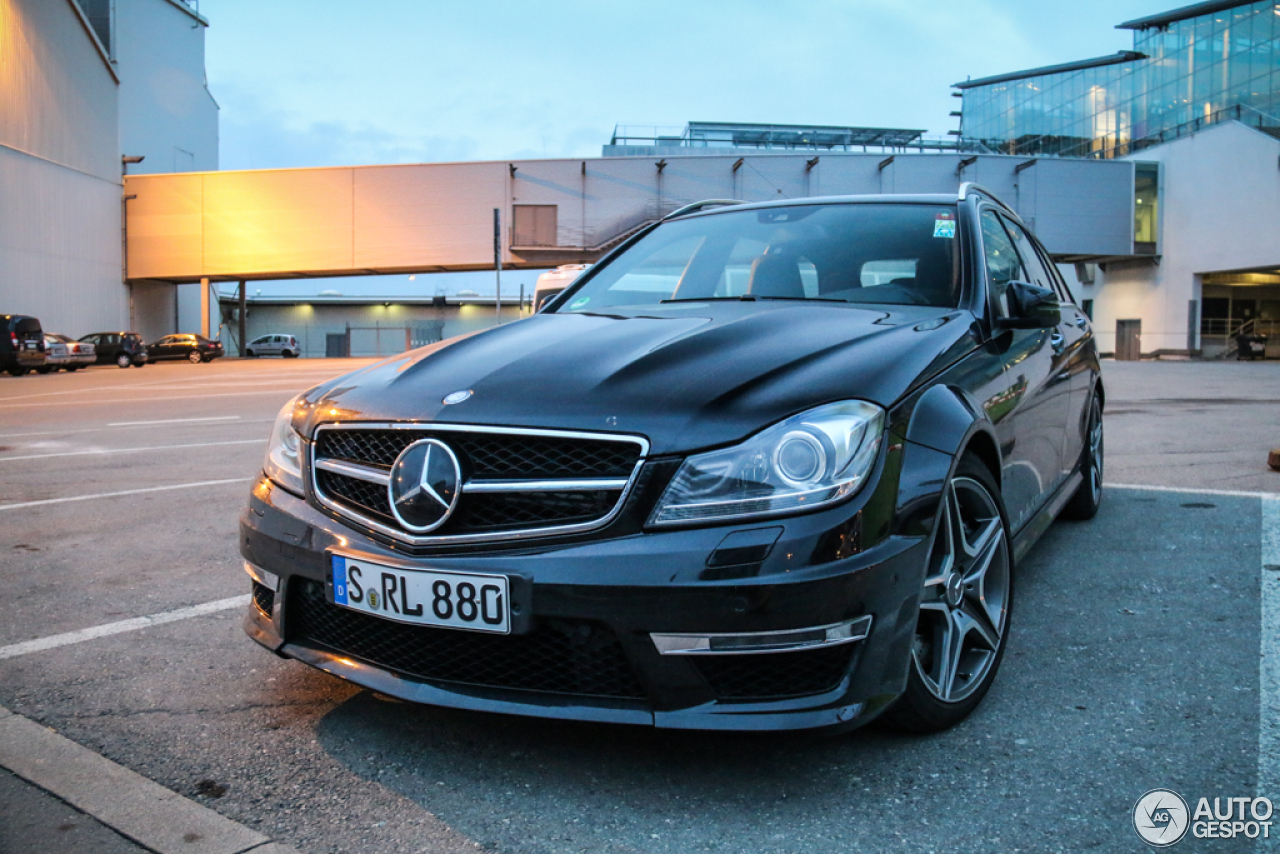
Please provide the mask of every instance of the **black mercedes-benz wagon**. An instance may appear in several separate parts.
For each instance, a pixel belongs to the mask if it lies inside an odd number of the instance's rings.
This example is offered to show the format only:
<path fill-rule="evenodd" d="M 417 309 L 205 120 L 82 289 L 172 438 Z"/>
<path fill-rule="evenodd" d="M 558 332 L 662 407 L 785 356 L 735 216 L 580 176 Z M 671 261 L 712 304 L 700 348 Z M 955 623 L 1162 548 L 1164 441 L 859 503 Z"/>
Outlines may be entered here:
<path fill-rule="evenodd" d="M 241 525 L 240 545 L 254 593 L 244 626 L 253 640 L 276 652 L 388 695 L 434 705 L 548 717 L 691 728 L 752 730 L 857 726 L 879 716 L 902 728 L 924 732 L 948 727 L 976 708 L 996 675 L 1013 623 L 1014 565 L 1059 514 L 1089 519 L 1101 503 L 1104 394 L 1092 331 L 1049 257 L 1012 210 L 977 186 L 964 185 L 958 195 L 886 196 L 691 205 L 629 239 L 531 318 L 406 353 L 313 388 L 283 407 Z"/>

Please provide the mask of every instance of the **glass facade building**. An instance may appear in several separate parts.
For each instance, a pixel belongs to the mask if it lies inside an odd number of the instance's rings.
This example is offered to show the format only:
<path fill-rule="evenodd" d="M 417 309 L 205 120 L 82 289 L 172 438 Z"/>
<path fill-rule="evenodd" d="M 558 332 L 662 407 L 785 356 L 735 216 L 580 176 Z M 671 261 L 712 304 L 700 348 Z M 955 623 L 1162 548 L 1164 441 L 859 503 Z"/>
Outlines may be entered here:
<path fill-rule="evenodd" d="M 1183 135 L 1215 122 L 1234 118 L 1280 136 L 1280 2 L 1203 3 L 1119 25 L 1134 32 L 1134 50 L 1107 57 L 959 83 L 963 101 L 961 116 L 962 145 L 1004 154 L 1117 158 Z"/>

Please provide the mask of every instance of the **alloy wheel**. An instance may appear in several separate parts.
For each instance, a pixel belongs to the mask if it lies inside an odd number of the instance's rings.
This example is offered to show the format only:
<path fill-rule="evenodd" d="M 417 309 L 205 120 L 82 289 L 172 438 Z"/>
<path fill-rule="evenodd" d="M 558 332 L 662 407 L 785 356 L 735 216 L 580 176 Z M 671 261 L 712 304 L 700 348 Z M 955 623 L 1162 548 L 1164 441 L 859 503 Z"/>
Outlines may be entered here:
<path fill-rule="evenodd" d="M 937 699 L 949 703 L 961 702 L 981 686 L 997 659 L 1007 622 L 1010 585 L 1010 555 L 1004 525 L 996 501 L 981 482 L 967 476 L 956 476 L 947 487 L 922 594 L 916 638 L 912 652 L 913 663 L 926 689 Z"/>
<path fill-rule="evenodd" d="M 1089 441 L 1089 463 L 1087 475 L 1089 482 L 1089 488 L 1095 504 L 1099 503 L 1101 498 L 1103 479 L 1104 453 L 1104 439 L 1101 408 L 1096 396 L 1091 405 Z"/>

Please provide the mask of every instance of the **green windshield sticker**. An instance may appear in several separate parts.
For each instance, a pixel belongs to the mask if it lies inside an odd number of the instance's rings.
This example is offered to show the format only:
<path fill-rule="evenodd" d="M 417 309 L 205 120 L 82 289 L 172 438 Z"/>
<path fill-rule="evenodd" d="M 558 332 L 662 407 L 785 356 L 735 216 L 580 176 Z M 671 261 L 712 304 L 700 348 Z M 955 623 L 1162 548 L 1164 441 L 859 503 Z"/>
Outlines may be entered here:
<path fill-rule="evenodd" d="M 574 310 L 582 307 L 588 304 L 591 298 L 588 296 L 583 296 L 572 302 L 569 307 L 570 310 Z"/>
<path fill-rule="evenodd" d="M 935 219 L 933 237 L 938 238 L 954 238 L 956 233 L 956 222 L 947 214 L 939 214 Z"/>

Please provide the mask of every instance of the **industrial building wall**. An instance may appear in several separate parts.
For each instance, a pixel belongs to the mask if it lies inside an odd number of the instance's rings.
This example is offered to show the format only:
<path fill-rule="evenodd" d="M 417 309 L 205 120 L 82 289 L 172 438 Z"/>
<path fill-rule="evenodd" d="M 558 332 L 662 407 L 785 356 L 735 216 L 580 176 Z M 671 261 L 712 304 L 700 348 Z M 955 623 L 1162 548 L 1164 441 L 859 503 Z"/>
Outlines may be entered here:
<path fill-rule="evenodd" d="M 0 313 L 23 313 L 38 316 L 46 329 L 76 336 L 107 328 L 119 329 L 128 323 L 128 294 L 122 282 L 121 190 L 117 114 L 117 82 L 85 18 L 72 0 L 0 0 Z"/>
<path fill-rule="evenodd" d="M 144 162 L 130 166 L 130 172 L 137 174 L 216 170 L 218 166 L 218 107 L 206 86 L 204 54 L 205 25 L 202 18 L 175 0 L 115 0 L 115 43 L 113 51 L 121 80 L 119 101 L 120 121 L 120 149 L 123 154 L 145 156 Z"/>
<path fill-rule="evenodd" d="M 305 357 L 326 357 L 328 335 L 349 336 L 349 356 L 360 357 L 393 355 L 411 348 L 489 328 L 498 324 L 493 304 L 448 305 L 441 308 L 427 305 L 381 304 L 250 304 L 246 318 L 248 342 L 267 334 L 294 335 Z M 225 320 L 218 332 L 229 354 L 238 354 L 238 309 L 235 303 L 222 303 L 222 313 Z M 503 306 L 502 323 L 513 322 L 528 314 L 513 304 Z"/>
<path fill-rule="evenodd" d="M 1151 261 L 1108 263 L 1093 286 L 1079 288 L 1082 298 L 1094 300 L 1094 324 L 1101 351 L 1114 352 L 1117 320 L 1142 320 L 1141 352 L 1199 350 L 1198 329 L 1189 325 L 1188 302 L 1202 300 L 1200 277 L 1206 274 L 1280 266 L 1280 140 L 1234 121 L 1210 127 L 1193 135 L 1142 151 L 1131 159 L 1161 162 L 1159 258 Z"/>

